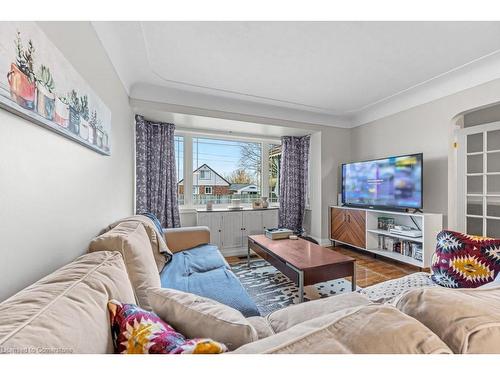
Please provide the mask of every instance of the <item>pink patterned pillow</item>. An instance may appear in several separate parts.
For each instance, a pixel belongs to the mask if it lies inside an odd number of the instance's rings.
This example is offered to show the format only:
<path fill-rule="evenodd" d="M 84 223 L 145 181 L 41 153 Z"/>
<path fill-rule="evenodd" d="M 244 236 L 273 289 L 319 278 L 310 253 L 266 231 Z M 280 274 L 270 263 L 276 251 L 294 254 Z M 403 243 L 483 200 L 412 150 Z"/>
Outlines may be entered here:
<path fill-rule="evenodd" d="M 187 339 L 162 320 L 155 314 L 142 309 L 134 304 L 122 304 L 115 300 L 108 301 L 108 308 L 110 312 L 111 324 L 111 329 L 115 353 L 128 354 L 217 354 L 228 351 L 225 345 L 210 339 L 203 338 Z"/>

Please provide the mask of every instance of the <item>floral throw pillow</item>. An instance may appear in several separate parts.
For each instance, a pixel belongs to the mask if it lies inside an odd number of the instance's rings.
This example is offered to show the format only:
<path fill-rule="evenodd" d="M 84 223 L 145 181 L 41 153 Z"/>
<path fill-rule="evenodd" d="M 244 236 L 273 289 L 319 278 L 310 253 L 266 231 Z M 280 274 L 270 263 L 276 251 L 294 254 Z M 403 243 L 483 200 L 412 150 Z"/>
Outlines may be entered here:
<path fill-rule="evenodd" d="M 128 354 L 217 354 L 228 351 L 224 344 L 205 338 L 201 338 L 187 339 L 162 320 L 155 314 L 142 309 L 134 304 L 122 304 L 115 300 L 111 300 L 108 304 L 111 322 L 111 330 L 115 353 Z"/>
<path fill-rule="evenodd" d="M 431 269 L 432 271 L 432 280 L 443 287 L 454 288 L 475 288 L 484 285 L 493 281 L 500 272 L 500 239 L 473 236 L 451 231 L 445 230 L 438 234 L 437 239 L 437 247 L 433 257 Z"/>

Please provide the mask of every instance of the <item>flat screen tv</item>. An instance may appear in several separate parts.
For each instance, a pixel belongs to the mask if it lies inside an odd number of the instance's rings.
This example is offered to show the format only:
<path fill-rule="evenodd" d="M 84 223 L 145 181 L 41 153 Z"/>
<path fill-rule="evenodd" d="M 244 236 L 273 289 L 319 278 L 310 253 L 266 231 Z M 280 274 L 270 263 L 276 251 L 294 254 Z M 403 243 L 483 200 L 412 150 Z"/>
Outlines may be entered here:
<path fill-rule="evenodd" d="M 344 164 L 342 166 L 342 199 L 344 205 L 360 207 L 394 209 L 398 210 L 407 209 L 421 209 L 423 205 L 422 187 L 423 179 L 423 154 L 416 154 L 390 157 L 381 159 Z"/>

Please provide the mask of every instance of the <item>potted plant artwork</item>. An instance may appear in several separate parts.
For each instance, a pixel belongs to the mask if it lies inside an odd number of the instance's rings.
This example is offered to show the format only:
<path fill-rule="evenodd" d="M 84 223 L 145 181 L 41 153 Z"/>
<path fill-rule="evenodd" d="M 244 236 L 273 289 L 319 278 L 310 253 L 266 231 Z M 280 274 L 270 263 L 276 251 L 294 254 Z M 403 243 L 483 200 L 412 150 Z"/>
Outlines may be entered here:
<path fill-rule="evenodd" d="M 54 122 L 61 126 L 61 127 L 68 128 L 69 124 L 69 101 L 67 97 L 63 96 L 59 97 L 59 96 L 55 98 L 55 111 Z"/>
<path fill-rule="evenodd" d="M 72 90 L 69 97 L 69 129 L 73 134 L 79 135 L 81 118 L 80 117 L 80 101 L 77 94 L 75 90 Z"/>
<path fill-rule="evenodd" d="M 109 140 L 108 133 L 104 131 L 103 140 L 103 149 L 107 151 L 109 151 Z"/>
<path fill-rule="evenodd" d="M 101 154 L 109 155 L 111 146 L 110 118 L 111 114 L 108 108 L 79 74 L 38 27 L 35 22 L 18 22 L 0 23 L 0 68 L 3 68 L 3 80 L 0 76 L 0 106 L 21 117 L 79 143 Z"/>
<path fill-rule="evenodd" d="M 89 137 L 88 139 L 89 143 L 94 144 L 95 146 L 97 137 L 96 131 L 97 133 L 97 112 L 95 109 L 90 116 L 89 125 L 90 126 L 89 133 Z"/>
<path fill-rule="evenodd" d="M 80 98 L 80 114 L 81 118 L 80 125 L 79 135 L 82 139 L 87 140 L 89 139 L 90 128 L 89 121 L 89 112 L 88 99 L 87 95 L 84 95 L 84 96 Z"/>
<path fill-rule="evenodd" d="M 102 124 L 98 121 L 97 127 L 97 131 L 96 144 L 98 147 L 102 149 L 104 144 L 104 132 Z"/>
<path fill-rule="evenodd" d="M 7 76 L 10 89 L 10 93 L 11 97 L 17 104 L 26 109 L 33 110 L 35 107 L 35 91 L 36 87 L 35 82 L 36 80 L 33 68 L 34 53 L 35 49 L 31 40 L 29 40 L 27 49 L 25 49 L 22 43 L 20 32 L 18 32 L 15 42 L 16 50 L 16 62 L 11 64 L 10 70 Z"/>
<path fill-rule="evenodd" d="M 55 86 L 53 78 L 49 69 L 45 66 L 41 64 L 37 77 L 37 111 L 40 115 L 49 120 L 54 120 L 55 104 L 55 96 L 54 92 Z"/>

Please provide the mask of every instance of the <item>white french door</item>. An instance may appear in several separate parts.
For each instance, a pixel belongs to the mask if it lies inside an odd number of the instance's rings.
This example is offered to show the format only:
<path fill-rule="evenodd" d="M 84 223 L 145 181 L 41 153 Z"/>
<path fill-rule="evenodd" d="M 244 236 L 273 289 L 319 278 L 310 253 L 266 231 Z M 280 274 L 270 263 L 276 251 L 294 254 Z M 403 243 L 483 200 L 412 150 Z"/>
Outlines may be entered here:
<path fill-rule="evenodd" d="M 458 206 L 460 230 L 472 235 L 500 238 L 500 122 L 496 122 L 462 129 L 459 132 L 458 187 Z"/>

